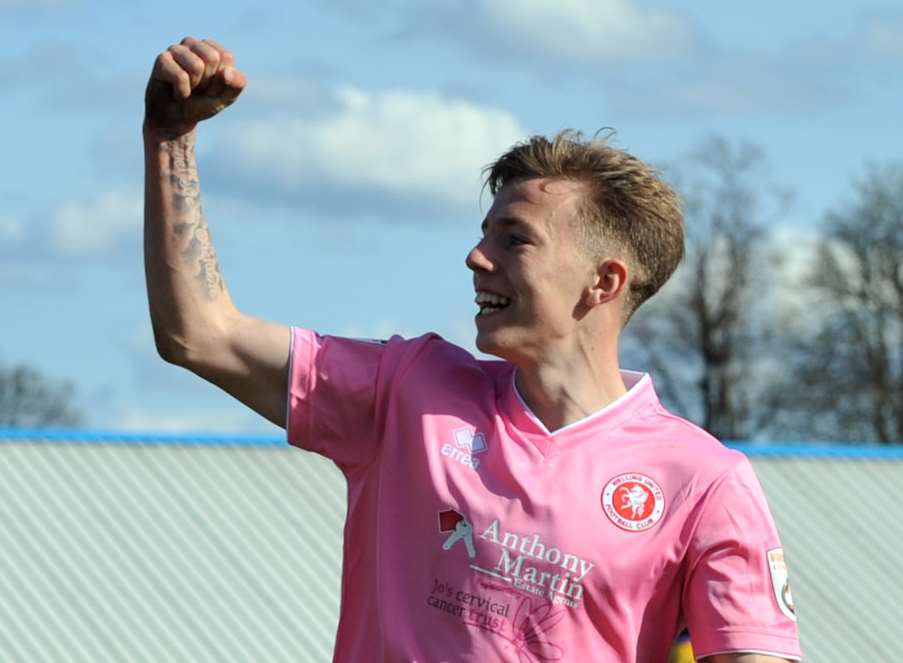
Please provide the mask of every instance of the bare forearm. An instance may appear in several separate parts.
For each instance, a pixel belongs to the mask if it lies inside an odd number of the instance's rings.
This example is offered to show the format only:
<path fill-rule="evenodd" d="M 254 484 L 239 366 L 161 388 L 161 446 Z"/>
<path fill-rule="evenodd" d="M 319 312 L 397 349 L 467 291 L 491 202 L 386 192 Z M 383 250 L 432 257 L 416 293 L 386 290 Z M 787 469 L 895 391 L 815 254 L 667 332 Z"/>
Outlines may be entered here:
<path fill-rule="evenodd" d="M 195 131 L 176 137 L 160 132 L 145 131 L 145 215 L 144 238 L 145 269 L 151 317 L 158 350 L 167 360 L 179 362 L 189 358 L 193 350 L 217 333 L 235 311 L 224 281 L 207 225 L 202 212 L 200 185 L 195 154 Z"/>

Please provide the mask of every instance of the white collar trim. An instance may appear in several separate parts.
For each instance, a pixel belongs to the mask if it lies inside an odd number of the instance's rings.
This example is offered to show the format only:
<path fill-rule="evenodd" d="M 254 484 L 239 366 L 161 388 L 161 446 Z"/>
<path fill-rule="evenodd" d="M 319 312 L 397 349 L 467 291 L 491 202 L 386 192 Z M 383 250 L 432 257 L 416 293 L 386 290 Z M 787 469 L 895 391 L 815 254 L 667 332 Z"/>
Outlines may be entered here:
<path fill-rule="evenodd" d="M 645 384 L 651 381 L 649 374 L 640 372 L 625 370 L 619 370 L 627 388 L 627 392 L 597 411 L 554 431 L 549 431 L 545 425 L 531 409 L 522 396 L 516 386 L 516 369 L 512 373 L 511 384 L 513 391 L 524 410 L 546 435 L 554 437 L 594 419 L 602 416 L 621 406 L 636 395 Z"/>

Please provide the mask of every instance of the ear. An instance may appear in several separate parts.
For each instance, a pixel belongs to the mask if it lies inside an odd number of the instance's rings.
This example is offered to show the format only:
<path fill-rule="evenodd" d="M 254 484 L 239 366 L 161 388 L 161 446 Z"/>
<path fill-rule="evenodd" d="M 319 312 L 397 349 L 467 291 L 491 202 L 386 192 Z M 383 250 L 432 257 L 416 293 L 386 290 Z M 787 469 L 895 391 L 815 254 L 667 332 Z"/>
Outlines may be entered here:
<path fill-rule="evenodd" d="M 590 308 L 611 302 L 617 299 L 626 292 L 628 276 L 628 267 L 623 260 L 616 258 L 608 258 L 601 263 L 596 272 L 594 283 L 586 290 L 585 301 L 586 305 Z"/>

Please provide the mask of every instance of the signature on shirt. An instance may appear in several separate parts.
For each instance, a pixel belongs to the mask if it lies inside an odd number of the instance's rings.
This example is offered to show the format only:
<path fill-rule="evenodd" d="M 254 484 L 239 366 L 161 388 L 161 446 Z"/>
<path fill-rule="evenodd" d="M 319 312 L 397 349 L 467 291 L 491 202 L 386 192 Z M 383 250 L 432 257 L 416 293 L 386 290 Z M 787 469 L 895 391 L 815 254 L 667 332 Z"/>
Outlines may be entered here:
<path fill-rule="evenodd" d="M 507 641 L 517 654 L 519 663 L 532 663 L 563 660 L 565 651 L 549 638 L 549 632 L 555 628 L 565 616 L 566 608 L 554 605 L 546 600 L 535 603 L 532 598 L 521 596 L 511 624 L 511 633 L 506 628 L 495 630 L 475 622 L 465 621 L 469 625 L 486 630 Z M 486 584 L 507 593 L 514 593 L 510 588 Z"/>

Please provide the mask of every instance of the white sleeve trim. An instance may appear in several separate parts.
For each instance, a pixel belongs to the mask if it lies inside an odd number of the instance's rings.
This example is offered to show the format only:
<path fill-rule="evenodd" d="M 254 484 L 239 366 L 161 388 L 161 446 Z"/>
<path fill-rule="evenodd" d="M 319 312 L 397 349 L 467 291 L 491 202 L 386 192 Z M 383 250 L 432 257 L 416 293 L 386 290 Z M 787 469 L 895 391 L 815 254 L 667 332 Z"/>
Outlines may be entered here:
<path fill-rule="evenodd" d="M 801 658 L 782 653 L 772 652 L 767 651 L 742 649 L 743 650 L 726 650 L 706 653 L 704 656 L 696 656 L 696 660 L 700 661 L 701 659 L 722 654 L 758 654 L 782 658 L 793 661 L 802 661 Z"/>

